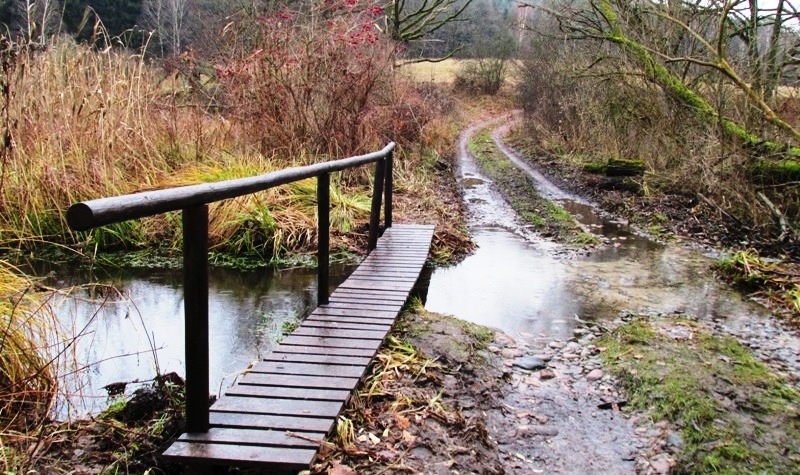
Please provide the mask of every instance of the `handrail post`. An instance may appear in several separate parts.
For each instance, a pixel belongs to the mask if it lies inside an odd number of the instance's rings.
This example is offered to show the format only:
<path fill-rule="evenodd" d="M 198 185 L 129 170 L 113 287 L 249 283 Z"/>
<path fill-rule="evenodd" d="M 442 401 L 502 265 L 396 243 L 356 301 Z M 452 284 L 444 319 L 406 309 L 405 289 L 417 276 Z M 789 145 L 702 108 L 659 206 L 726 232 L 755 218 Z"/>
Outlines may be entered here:
<path fill-rule="evenodd" d="M 384 186 L 385 168 L 386 158 L 376 161 L 371 209 L 369 229 L 368 252 L 372 251 L 377 247 L 380 219 L 381 204 Z"/>
<path fill-rule="evenodd" d="M 207 432 L 209 428 L 209 359 L 208 270 L 208 205 L 185 208 L 182 212 L 183 235 L 184 285 L 186 380 L 186 429 L 188 433 Z"/>
<path fill-rule="evenodd" d="M 389 229 L 392 225 L 393 217 L 393 151 L 391 151 L 387 154 L 385 168 L 386 172 L 385 177 L 385 187 L 384 194 L 385 192 L 384 203 L 384 215 L 385 227 Z"/>
<path fill-rule="evenodd" d="M 318 232 L 318 247 L 317 251 L 318 257 L 318 305 L 327 305 L 329 302 L 329 275 L 330 265 L 329 261 L 330 243 L 330 173 L 324 173 L 317 176 Z"/>

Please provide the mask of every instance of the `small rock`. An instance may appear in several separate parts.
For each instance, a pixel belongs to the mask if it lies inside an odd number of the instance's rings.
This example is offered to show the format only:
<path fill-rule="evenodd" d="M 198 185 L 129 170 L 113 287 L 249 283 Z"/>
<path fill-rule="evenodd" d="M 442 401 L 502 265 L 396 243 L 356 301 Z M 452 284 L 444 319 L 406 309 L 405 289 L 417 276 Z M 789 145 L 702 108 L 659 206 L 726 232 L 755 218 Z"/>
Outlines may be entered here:
<path fill-rule="evenodd" d="M 579 353 L 582 349 L 582 345 L 576 342 L 569 342 L 566 346 L 566 351 L 570 352 L 571 353 Z"/>
<path fill-rule="evenodd" d="M 552 370 L 546 369 L 539 371 L 539 378 L 543 380 L 547 380 L 555 378 L 555 374 Z"/>
<path fill-rule="evenodd" d="M 559 434 L 559 430 L 552 426 L 532 426 L 529 430 L 531 434 L 544 436 L 551 437 L 555 436 Z"/>
<path fill-rule="evenodd" d="M 551 341 L 548 346 L 553 349 L 560 349 L 564 347 L 564 343 L 559 341 Z"/>
<path fill-rule="evenodd" d="M 497 333 L 495 336 L 495 342 L 500 348 L 505 347 L 512 346 L 516 345 L 516 341 L 510 336 L 502 333 Z"/>
<path fill-rule="evenodd" d="M 684 446 L 683 440 L 680 434 L 675 432 L 671 432 L 666 439 L 667 446 L 677 452 Z"/>
<path fill-rule="evenodd" d="M 600 380 L 603 376 L 604 374 L 602 370 L 598 369 L 595 369 L 591 371 L 586 375 L 586 379 L 589 381 L 595 381 Z"/>
<path fill-rule="evenodd" d="M 535 354 L 530 356 L 534 357 L 532 358 L 537 358 L 547 362 L 551 361 L 553 359 L 553 355 L 551 354 Z"/>
<path fill-rule="evenodd" d="M 672 460 L 668 455 L 662 454 L 650 460 L 650 464 L 654 472 L 658 474 L 668 474 L 673 464 Z"/>
<path fill-rule="evenodd" d="M 537 370 L 546 368 L 547 364 L 544 360 L 534 357 L 526 357 L 518 359 L 514 362 L 514 366 L 524 369 L 529 370 Z"/>
<path fill-rule="evenodd" d="M 542 414 L 532 414 L 533 418 L 541 424 L 546 424 L 550 421 L 550 417 Z"/>

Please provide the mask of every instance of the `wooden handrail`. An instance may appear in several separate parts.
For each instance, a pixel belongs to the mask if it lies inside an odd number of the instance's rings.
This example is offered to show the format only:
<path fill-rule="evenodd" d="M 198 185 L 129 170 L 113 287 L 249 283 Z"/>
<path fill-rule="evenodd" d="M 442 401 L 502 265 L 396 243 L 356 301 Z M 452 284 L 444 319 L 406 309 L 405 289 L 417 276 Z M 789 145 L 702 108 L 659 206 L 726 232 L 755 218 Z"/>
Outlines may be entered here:
<path fill-rule="evenodd" d="M 253 177 L 157 190 L 99 199 L 73 204 L 67 212 L 67 221 L 72 230 L 83 231 L 101 226 L 182 209 L 186 362 L 186 416 L 187 432 L 207 432 L 209 428 L 209 350 L 208 305 L 208 204 L 250 194 L 312 177 L 317 177 L 318 221 L 318 304 L 323 305 L 329 302 L 329 251 L 330 173 L 372 163 L 376 163 L 371 207 L 368 252 L 374 249 L 377 243 L 382 197 L 384 202 L 384 221 L 387 228 L 392 225 L 392 176 L 394 143 L 392 142 L 379 151 L 364 155 L 282 170 Z"/>
<path fill-rule="evenodd" d="M 252 177 L 157 190 L 99 199 L 78 203 L 71 206 L 67 213 L 67 222 L 73 230 L 82 231 L 108 224 L 185 209 L 250 194 L 293 182 L 378 161 L 390 156 L 396 145 L 392 142 L 381 150 L 369 154 L 287 169 Z"/>

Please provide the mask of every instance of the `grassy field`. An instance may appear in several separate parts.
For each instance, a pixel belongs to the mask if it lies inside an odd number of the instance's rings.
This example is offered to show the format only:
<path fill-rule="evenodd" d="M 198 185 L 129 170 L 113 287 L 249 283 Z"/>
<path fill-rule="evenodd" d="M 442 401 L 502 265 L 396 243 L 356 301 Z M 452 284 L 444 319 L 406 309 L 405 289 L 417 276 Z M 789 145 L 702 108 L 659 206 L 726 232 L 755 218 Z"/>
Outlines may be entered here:
<path fill-rule="evenodd" d="M 400 65 L 399 70 L 401 74 L 417 82 L 429 82 L 439 84 L 453 84 L 458 70 L 462 67 L 466 60 L 456 59 L 448 59 L 443 61 L 434 63 L 428 62 L 410 62 Z"/>

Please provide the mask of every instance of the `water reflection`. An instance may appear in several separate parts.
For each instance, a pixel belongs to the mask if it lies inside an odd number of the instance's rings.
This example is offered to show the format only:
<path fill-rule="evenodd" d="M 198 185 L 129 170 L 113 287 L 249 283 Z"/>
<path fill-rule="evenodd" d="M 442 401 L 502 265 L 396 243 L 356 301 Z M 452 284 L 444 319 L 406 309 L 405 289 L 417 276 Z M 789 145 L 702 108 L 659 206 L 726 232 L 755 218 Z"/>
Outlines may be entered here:
<path fill-rule="evenodd" d="M 66 382 L 75 393 L 84 396 L 71 401 L 69 411 L 62 410 L 60 415 L 94 412 L 104 407 L 106 399 L 105 385 L 117 382 L 145 381 L 153 378 L 157 371 L 162 374 L 174 371 L 180 375 L 184 375 L 184 321 L 181 271 L 165 270 L 148 270 L 133 272 L 116 271 L 98 280 L 102 283 L 112 285 L 118 292 L 102 287 L 81 287 L 59 297 L 53 302 L 60 319 L 72 335 L 80 335 L 74 348 L 76 360 L 90 365 L 74 379 Z M 270 270 L 246 273 L 212 268 L 209 278 L 210 376 L 210 392 L 215 393 L 232 382 L 237 372 L 270 350 L 284 323 L 303 317 L 317 304 L 316 275 L 314 269 Z M 68 270 L 49 269 L 50 279 L 62 289 L 75 283 L 61 277 L 69 274 Z M 331 277 L 332 288 L 339 284 L 351 270 L 348 266 L 333 266 Z"/>
<path fill-rule="evenodd" d="M 466 145 L 467 138 L 488 122 L 469 129 L 461 137 L 459 177 L 469 215 L 469 225 L 479 249 L 455 267 L 435 270 L 430 279 L 426 307 L 433 311 L 451 314 L 463 319 L 497 328 L 510 334 L 541 341 L 572 336 L 572 330 L 579 321 L 613 318 L 623 312 L 668 314 L 677 312 L 712 318 L 723 317 L 732 325 L 744 324 L 766 313 L 763 308 L 743 300 L 739 294 L 720 285 L 710 273 L 711 259 L 693 249 L 674 244 L 664 245 L 634 232 L 626 223 L 612 220 L 586 201 L 559 188 L 504 145 L 497 138 L 504 133 L 503 127 L 493 134 L 498 145 L 518 167 L 528 174 L 540 193 L 558 203 L 578 219 L 586 230 L 602 238 L 604 243 L 587 255 L 565 257 L 558 246 L 532 235 L 495 189 L 491 180 L 482 174 Z"/>
<path fill-rule="evenodd" d="M 580 305 L 571 295 L 571 291 L 566 284 L 566 268 L 563 263 L 534 244 L 502 228 L 482 228 L 473 230 L 473 238 L 478 245 L 477 251 L 457 266 L 437 270 L 432 274 L 427 296 L 426 308 L 432 311 L 456 315 L 460 318 L 515 334 L 526 333 L 533 335 L 564 337 L 571 336 L 576 321 L 574 316 L 580 313 Z"/>

